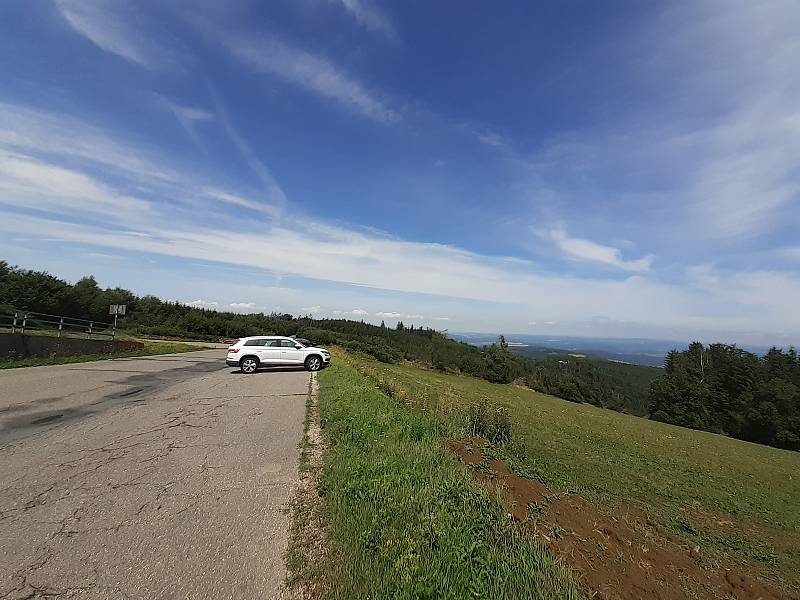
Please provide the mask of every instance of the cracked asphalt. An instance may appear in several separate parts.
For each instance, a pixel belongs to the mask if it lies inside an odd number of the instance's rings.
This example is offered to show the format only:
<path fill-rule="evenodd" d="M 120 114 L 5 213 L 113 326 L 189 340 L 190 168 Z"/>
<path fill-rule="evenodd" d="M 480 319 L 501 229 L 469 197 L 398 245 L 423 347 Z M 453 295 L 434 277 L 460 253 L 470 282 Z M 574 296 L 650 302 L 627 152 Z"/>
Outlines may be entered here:
<path fill-rule="evenodd" d="M 225 351 L 213 350 L 181 354 L 0 371 L 0 598 L 120 598 L 251 599 L 280 597 L 288 530 L 286 506 L 295 489 L 309 374 L 300 370 L 273 370 L 246 376 L 224 366 Z"/>

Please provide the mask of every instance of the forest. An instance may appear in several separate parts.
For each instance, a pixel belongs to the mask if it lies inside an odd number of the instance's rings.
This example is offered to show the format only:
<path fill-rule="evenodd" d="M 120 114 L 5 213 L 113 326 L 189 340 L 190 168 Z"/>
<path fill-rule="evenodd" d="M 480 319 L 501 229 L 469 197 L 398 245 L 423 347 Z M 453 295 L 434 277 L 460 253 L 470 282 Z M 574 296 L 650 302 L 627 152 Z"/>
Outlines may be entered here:
<path fill-rule="evenodd" d="M 654 381 L 649 390 L 650 415 L 652 419 L 691 428 L 721 433 L 735 438 L 800 451 L 800 359 L 795 349 L 783 350 L 774 347 L 761 357 L 731 345 L 719 344 L 704 345 L 695 341 L 683 352 L 673 351 L 667 356 L 663 375 Z"/>
<path fill-rule="evenodd" d="M 387 363 L 410 361 L 443 371 L 464 373 L 496 383 L 515 383 L 574 402 L 581 402 L 683 426 L 725 434 L 733 437 L 794 450 L 800 449 L 800 362 L 794 348 L 787 351 L 773 348 L 763 358 L 729 345 L 693 343 L 686 352 L 671 351 L 662 369 L 565 356 L 534 358 L 511 352 L 502 335 L 496 343 L 481 347 L 450 339 L 442 331 L 399 324 L 393 327 L 343 319 L 321 319 L 283 314 L 242 314 L 193 307 L 148 296 L 141 297 L 123 288 L 101 288 L 91 275 L 72 284 L 46 272 L 22 269 L 0 260 L 0 306 L 107 322 L 109 304 L 127 304 L 128 313 L 120 322 L 120 329 L 132 335 L 178 337 L 205 340 L 233 339 L 255 334 L 293 335 L 363 353 Z"/>

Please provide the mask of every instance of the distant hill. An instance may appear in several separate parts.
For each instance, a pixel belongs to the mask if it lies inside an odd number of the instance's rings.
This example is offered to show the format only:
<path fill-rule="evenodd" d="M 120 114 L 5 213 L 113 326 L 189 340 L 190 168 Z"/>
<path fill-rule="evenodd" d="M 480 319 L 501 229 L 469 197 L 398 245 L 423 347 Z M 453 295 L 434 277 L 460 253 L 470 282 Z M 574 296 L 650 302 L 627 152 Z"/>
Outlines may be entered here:
<path fill-rule="evenodd" d="M 551 336 L 524 334 L 506 334 L 510 347 L 524 355 L 536 358 L 544 358 L 557 355 L 582 354 L 588 357 L 637 365 L 661 367 L 667 354 L 674 349 L 681 350 L 688 346 L 685 342 L 666 340 L 611 338 L 594 338 L 571 336 Z M 479 333 L 459 332 L 450 334 L 454 339 L 478 345 L 489 343 L 497 339 L 497 335 Z"/>

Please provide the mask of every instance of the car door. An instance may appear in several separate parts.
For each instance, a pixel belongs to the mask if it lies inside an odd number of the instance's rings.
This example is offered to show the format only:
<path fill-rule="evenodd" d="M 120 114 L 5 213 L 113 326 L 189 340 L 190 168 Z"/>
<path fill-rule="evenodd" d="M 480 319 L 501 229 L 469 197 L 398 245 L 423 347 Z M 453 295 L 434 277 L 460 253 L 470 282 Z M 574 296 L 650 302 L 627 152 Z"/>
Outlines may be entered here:
<path fill-rule="evenodd" d="M 289 365 L 301 365 L 304 363 L 305 355 L 304 350 L 296 348 L 297 343 L 295 340 L 287 339 L 280 339 L 281 355 L 281 363 Z"/>
<path fill-rule="evenodd" d="M 259 349 L 259 359 L 262 364 L 275 365 L 279 365 L 283 363 L 281 353 L 280 340 L 276 339 L 263 339 L 263 344 Z"/>

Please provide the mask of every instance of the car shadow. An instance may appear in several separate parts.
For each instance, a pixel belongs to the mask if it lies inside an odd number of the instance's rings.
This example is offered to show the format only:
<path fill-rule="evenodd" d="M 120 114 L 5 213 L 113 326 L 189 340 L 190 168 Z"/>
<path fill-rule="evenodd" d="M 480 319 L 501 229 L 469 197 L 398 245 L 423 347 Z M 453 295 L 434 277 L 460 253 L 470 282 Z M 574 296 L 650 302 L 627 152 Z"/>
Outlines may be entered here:
<path fill-rule="evenodd" d="M 255 373 L 247 374 L 250 375 L 263 374 L 275 372 L 293 372 L 306 371 L 305 367 L 301 366 L 277 366 L 275 367 L 260 367 Z M 230 371 L 230 374 L 239 375 L 246 375 L 240 369 L 236 368 Z"/>

